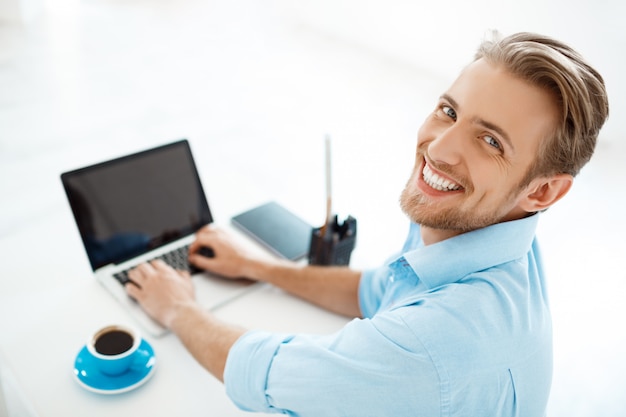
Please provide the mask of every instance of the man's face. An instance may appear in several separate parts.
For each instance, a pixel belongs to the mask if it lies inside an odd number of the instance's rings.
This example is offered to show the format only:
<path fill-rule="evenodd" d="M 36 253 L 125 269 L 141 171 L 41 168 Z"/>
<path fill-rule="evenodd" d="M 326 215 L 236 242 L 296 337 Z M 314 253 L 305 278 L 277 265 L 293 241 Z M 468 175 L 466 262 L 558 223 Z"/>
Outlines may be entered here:
<path fill-rule="evenodd" d="M 434 112 L 428 116 L 418 133 L 416 163 L 412 174 L 402 194 L 401 201 L 403 209 L 413 221 L 429 228 L 459 232 L 472 230 L 500 222 L 521 218 L 527 214 L 519 205 L 528 189 L 520 186 L 525 174 L 537 157 L 540 143 L 549 137 L 556 123 L 558 112 L 552 98 L 548 93 L 517 78 L 508 72 L 481 59 L 468 66 L 440 99 Z"/>

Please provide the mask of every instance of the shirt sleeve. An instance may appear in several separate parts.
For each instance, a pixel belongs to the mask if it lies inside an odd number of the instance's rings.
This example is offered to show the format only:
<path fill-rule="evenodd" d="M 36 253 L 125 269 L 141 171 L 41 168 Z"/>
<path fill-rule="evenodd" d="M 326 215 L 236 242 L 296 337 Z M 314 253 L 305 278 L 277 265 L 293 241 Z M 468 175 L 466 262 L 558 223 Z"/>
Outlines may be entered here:
<path fill-rule="evenodd" d="M 276 412 L 296 416 L 342 415 L 347 416 L 413 415 L 416 409 L 426 413 L 438 410 L 440 398 L 438 374 L 428 354 L 399 317 L 389 314 L 382 314 L 373 319 L 353 320 L 337 333 L 325 336 L 305 335 L 278 335 L 258 331 L 245 333 L 230 350 L 224 376 L 227 393 L 237 406 L 247 411 Z"/>
<path fill-rule="evenodd" d="M 293 336 L 282 334 L 278 334 L 256 331 L 249 331 L 239 338 L 229 351 L 224 372 L 224 382 L 227 394 L 240 409 L 247 411 L 257 411 L 272 412 L 267 400 L 265 390 L 267 372 L 280 345 L 289 341 Z"/>

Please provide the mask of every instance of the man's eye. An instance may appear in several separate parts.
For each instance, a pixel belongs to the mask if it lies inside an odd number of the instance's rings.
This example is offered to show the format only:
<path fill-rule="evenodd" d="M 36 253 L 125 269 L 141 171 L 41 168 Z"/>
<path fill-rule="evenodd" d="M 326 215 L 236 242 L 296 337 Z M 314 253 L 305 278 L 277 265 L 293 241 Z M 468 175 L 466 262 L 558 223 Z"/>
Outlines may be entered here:
<path fill-rule="evenodd" d="M 487 135 L 486 135 L 483 137 L 486 143 L 493 147 L 497 149 L 499 149 L 501 148 L 500 144 L 494 137 Z"/>
<path fill-rule="evenodd" d="M 441 108 L 443 112 L 443 113 L 452 119 L 455 120 L 457 119 L 457 115 L 454 109 L 446 105 L 445 105 Z"/>

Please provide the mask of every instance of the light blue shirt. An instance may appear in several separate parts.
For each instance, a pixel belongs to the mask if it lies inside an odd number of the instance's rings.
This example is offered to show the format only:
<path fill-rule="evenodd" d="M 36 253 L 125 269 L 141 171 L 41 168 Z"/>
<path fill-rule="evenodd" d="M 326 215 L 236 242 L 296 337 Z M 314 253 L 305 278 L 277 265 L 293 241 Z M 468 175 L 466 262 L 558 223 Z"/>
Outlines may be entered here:
<path fill-rule="evenodd" d="M 362 274 L 359 289 L 359 301 L 364 318 L 353 320 L 337 333 L 329 335 L 283 334 L 250 331 L 239 339 L 229 353 L 224 376 L 227 393 L 239 408 L 251 411 L 276 412 L 294 416 L 447 416 L 463 417 L 484 416 L 544 417 L 551 383 L 552 367 L 551 322 L 539 253 L 534 236 L 539 214 L 524 219 L 494 225 L 427 246 L 422 244 L 418 225 L 413 224 L 403 250 L 385 266 Z"/>

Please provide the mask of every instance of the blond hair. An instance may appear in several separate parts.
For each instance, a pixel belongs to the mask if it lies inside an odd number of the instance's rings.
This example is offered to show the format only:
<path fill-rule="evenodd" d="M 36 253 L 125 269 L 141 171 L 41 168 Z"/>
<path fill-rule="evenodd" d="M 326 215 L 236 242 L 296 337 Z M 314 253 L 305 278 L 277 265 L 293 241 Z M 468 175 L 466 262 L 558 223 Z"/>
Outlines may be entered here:
<path fill-rule="evenodd" d="M 608 99 L 603 79 L 577 52 L 563 43 L 545 36 L 529 33 L 518 33 L 501 39 L 496 34 L 493 40 L 484 41 L 480 46 L 475 56 L 475 60 L 482 59 L 496 65 L 501 65 L 514 75 L 552 94 L 559 109 L 560 119 L 555 128 L 552 138 L 541 145 L 537 161 L 526 175 L 525 184 L 529 183 L 533 178 L 561 173 L 566 173 L 575 176 L 591 157 L 594 151 L 600 129 L 608 116 Z"/>

